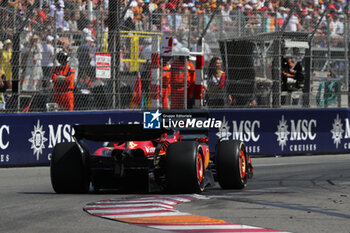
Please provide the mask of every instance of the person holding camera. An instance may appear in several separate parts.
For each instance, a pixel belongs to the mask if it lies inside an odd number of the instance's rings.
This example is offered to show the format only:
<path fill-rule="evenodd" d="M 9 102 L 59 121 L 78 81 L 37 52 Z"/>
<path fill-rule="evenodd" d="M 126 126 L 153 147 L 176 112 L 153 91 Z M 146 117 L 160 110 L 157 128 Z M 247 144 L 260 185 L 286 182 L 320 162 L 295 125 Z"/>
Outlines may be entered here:
<path fill-rule="evenodd" d="M 56 67 L 53 72 L 52 77 L 53 84 L 54 90 L 53 100 L 59 105 L 61 109 L 68 111 L 73 111 L 74 107 L 74 94 L 73 92 L 74 86 L 75 70 L 71 68 L 68 64 L 68 56 L 66 52 L 60 51 L 57 55 L 57 60 L 60 64 L 60 66 Z"/>
<path fill-rule="evenodd" d="M 25 65 L 25 70 L 23 84 L 23 90 L 37 90 L 38 88 L 38 82 L 42 79 L 43 75 L 41 63 L 42 61 L 42 48 L 40 40 L 40 37 L 37 35 L 33 35 L 30 39 L 28 48 L 24 48 L 24 55 L 22 59 L 22 60 Z"/>

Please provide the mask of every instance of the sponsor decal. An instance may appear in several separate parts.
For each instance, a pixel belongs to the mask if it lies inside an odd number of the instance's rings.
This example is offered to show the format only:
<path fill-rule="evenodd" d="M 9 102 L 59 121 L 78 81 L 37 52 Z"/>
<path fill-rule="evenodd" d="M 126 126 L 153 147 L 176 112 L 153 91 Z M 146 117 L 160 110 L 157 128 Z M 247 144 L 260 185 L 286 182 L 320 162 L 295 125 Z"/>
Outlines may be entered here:
<path fill-rule="evenodd" d="M 314 142 L 317 136 L 315 130 L 317 126 L 317 121 L 314 119 L 290 119 L 289 121 L 285 120 L 284 115 L 282 115 L 282 119 L 280 120 L 275 133 L 277 136 L 277 140 L 283 152 L 288 143 L 288 151 L 295 152 L 307 152 L 316 151 L 317 147 L 316 143 L 312 143 Z M 290 126 L 290 131 L 289 129 Z"/>
<path fill-rule="evenodd" d="M 35 130 L 31 131 L 32 137 L 28 140 L 31 144 L 32 142 L 31 149 L 33 149 L 33 154 L 36 155 L 36 158 L 38 161 L 40 156 L 43 152 L 44 147 L 45 149 L 45 145 L 44 143 L 48 140 L 45 136 L 45 132 L 42 125 L 40 125 L 40 120 L 38 120 L 37 123 L 37 125 L 34 125 L 34 129 Z"/>
<path fill-rule="evenodd" d="M 74 140 L 72 136 L 73 134 L 74 136 L 74 128 L 69 124 L 58 124 L 55 129 L 55 125 L 50 125 L 52 124 L 48 125 L 49 133 L 49 143 L 48 148 L 53 148 L 57 143 L 66 142 L 71 142 Z"/>
<path fill-rule="evenodd" d="M 225 140 L 229 140 L 231 135 L 233 134 L 229 131 L 230 129 L 230 127 L 228 125 L 228 120 L 227 122 L 225 117 L 224 115 L 221 126 L 218 130 L 218 133 L 216 133 L 216 137 L 217 135 L 219 139 Z"/>
<path fill-rule="evenodd" d="M 4 135 L 7 135 L 7 137 L 10 133 L 10 126 L 8 125 L 2 125 L 0 128 L 0 149 L 4 150 L 7 149 L 10 143 Z"/>
<path fill-rule="evenodd" d="M 154 153 L 155 151 L 155 147 L 145 146 L 145 149 L 147 153 Z"/>
<path fill-rule="evenodd" d="M 49 142 L 47 148 L 53 148 L 57 143 L 66 142 L 72 142 L 73 140 L 72 134 L 73 135 L 74 134 L 74 130 L 72 126 L 68 124 L 49 125 L 47 126 L 48 130 L 48 138 L 46 138 L 46 131 L 42 128 L 44 128 L 44 126 L 40 124 L 40 120 L 37 120 L 37 124 L 35 126 L 34 124 L 34 129 L 31 133 L 32 137 L 27 140 L 31 143 L 31 149 L 33 149 L 33 153 L 36 157 L 37 160 L 39 160 L 41 154 L 43 154 L 43 151 L 46 147 L 45 143 Z M 48 154 L 48 160 L 52 159 L 51 158 L 51 154 Z"/>
<path fill-rule="evenodd" d="M 2 152 L 8 148 L 10 144 L 9 138 L 10 132 L 10 126 L 8 125 L 2 125 L 0 128 L 0 148 Z M 4 154 L 0 154 L 0 163 L 6 163 L 10 161 L 10 155 L 5 153 Z"/>
<path fill-rule="evenodd" d="M 282 115 L 282 119 L 279 121 L 279 125 L 277 126 L 278 130 L 274 133 L 278 136 L 277 140 L 279 143 L 279 145 L 281 148 L 283 152 L 285 146 L 286 146 L 288 139 L 288 135 L 291 133 L 288 130 L 288 126 L 286 121 L 284 119 L 284 115 Z"/>
<path fill-rule="evenodd" d="M 232 123 L 232 132 L 230 132 L 231 127 L 229 126 L 229 122 L 227 121 L 225 116 L 224 115 L 222 122 L 221 126 L 220 126 L 216 135 L 219 139 L 224 140 L 236 140 L 243 141 L 247 143 L 251 142 L 249 146 L 246 144 L 246 148 L 247 152 L 252 153 L 256 153 L 261 151 L 260 145 L 252 145 L 252 143 L 256 143 L 258 142 L 260 138 L 260 134 L 258 133 L 257 132 L 260 127 L 260 121 L 256 120 L 245 120 L 239 121 L 233 120 Z"/>
<path fill-rule="evenodd" d="M 133 149 L 137 147 L 139 145 L 137 144 L 132 141 L 130 141 L 129 144 L 129 149 Z"/>
<path fill-rule="evenodd" d="M 334 143 L 336 147 L 338 150 L 339 145 L 342 145 L 343 149 L 348 150 L 350 149 L 350 142 L 348 141 L 344 142 L 342 141 L 350 139 L 350 123 L 349 118 L 345 118 L 344 121 L 344 123 L 337 113 L 337 117 L 334 120 L 332 126 L 332 128 L 330 132 L 332 133 L 333 145 Z"/>
<path fill-rule="evenodd" d="M 343 130 L 343 125 L 341 119 L 340 119 L 338 114 L 337 113 L 337 117 L 334 121 L 332 125 L 333 127 L 331 131 L 332 135 L 333 142 L 336 146 L 337 150 L 338 149 L 338 145 L 340 144 L 343 137 L 344 129 Z"/>

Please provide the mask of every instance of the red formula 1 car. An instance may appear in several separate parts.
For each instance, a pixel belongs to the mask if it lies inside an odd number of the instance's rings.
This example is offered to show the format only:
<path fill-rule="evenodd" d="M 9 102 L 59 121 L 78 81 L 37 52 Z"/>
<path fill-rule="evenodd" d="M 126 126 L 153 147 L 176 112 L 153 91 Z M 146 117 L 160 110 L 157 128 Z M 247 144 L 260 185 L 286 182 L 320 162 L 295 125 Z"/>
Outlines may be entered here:
<path fill-rule="evenodd" d="M 51 164 L 51 180 L 53 188 L 57 193 L 88 193 L 91 182 L 95 190 L 106 189 L 117 189 L 124 188 L 143 191 L 158 190 L 174 193 L 200 193 L 209 185 L 217 181 L 223 189 L 243 189 L 247 184 L 247 180 L 253 176 L 253 169 L 251 160 L 247 153 L 243 142 L 237 141 L 217 141 L 214 156 L 210 156 L 207 137 L 197 138 L 188 141 L 182 140 L 181 132 L 168 129 L 144 129 L 142 124 L 121 124 L 117 125 L 75 125 L 75 142 L 57 143 L 53 150 Z M 85 141 L 109 142 L 107 146 L 103 146 L 91 154 Z"/>

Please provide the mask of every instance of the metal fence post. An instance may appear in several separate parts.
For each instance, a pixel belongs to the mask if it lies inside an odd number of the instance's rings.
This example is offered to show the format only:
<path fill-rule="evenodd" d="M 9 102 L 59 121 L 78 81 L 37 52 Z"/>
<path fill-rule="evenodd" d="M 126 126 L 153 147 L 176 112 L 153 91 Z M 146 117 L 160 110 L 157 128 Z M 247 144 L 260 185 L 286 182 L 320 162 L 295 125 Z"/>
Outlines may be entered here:
<path fill-rule="evenodd" d="M 344 33 L 345 51 L 345 65 L 344 67 L 345 71 L 344 75 L 345 77 L 344 79 L 346 80 L 347 84 L 348 105 L 346 106 L 350 107 L 350 92 L 349 67 L 349 46 L 349 18 L 347 14 L 345 14 L 345 23 L 344 27 L 345 27 Z"/>
<path fill-rule="evenodd" d="M 242 30 L 241 28 L 242 24 L 241 26 L 242 22 L 242 18 L 241 20 L 242 15 L 241 11 L 238 11 L 238 35 L 241 36 L 242 32 L 241 34 Z"/>
<path fill-rule="evenodd" d="M 281 105 L 281 60 L 280 62 L 281 54 L 281 38 L 278 38 L 273 41 L 272 49 L 273 53 L 272 70 L 272 77 L 273 81 L 272 90 L 272 106 L 275 108 L 280 107 Z"/>
<path fill-rule="evenodd" d="M 187 89 L 187 79 L 188 67 L 187 65 L 188 57 L 185 56 L 184 61 L 184 73 L 185 71 L 184 76 L 184 109 L 187 109 L 187 94 L 188 96 Z"/>
<path fill-rule="evenodd" d="M 151 99 L 152 109 L 157 109 L 160 107 L 160 103 L 159 94 L 160 96 L 159 89 L 161 76 L 160 75 L 160 65 L 159 61 L 160 55 L 160 45 L 158 35 L 153 35 L 152 38 L 152 48 L 151 67 Z"/>
<path fill-rule="evenodd" d="M 311 77 L 311 70 L 312 58 L 311 53 L 312 55 L 311 41 L 309 41 L 309 47 L 305 52 L 305 77 L 304 84 L 303 99 L 302 97 L 303 103 L 303 107 L 310 107 L 310 101 Z"/>

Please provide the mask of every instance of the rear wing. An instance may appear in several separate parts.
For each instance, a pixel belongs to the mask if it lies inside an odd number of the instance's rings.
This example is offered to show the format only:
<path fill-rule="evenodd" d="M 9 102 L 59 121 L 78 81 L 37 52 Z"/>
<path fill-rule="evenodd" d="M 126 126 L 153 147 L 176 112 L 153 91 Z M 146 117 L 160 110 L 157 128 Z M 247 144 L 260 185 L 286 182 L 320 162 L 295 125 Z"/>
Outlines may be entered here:
<path fill-rule="evenodd" d="M 163 120 L 167 121 L 168 120 L 170 119 L 165 116 L 172 116 L 171 119 L 173 121 L 178 121 L 182 120 L 184 121 L 188 120 L 190 115 L 190 119 L 195 119 L 199 120 L 204 121 L 209 119 L 209 114 L 208 110 L 202 109 L 194 109 L 186 110 L 182 109 L 180 110 L 161 110 Z M 202 128 L 190 127 L 186 128 L 176 127 L 171 127 L 176 131 L 180 131 L 181 140 L 184 141 L 188 141 L 194 140 L 200 138 L 207 138 L 209 134 L 209 129 L 207 128 Z"/>
<path fill-rule="evenodd" d="M 110 141 L 114 142 L 119 141 L 141 141 L 154 140 L 160 138 L 164 133 L 168 134 L 173 134 L 174 130 L 164 128 L 158 129 L 144 129 L 142 124 L 118 124 L 114 125 L 73 125 L 75 132 L 74 137 L 79 141 L 83 139 L 94 141 L 98 141 L 103 142 Z"/>

